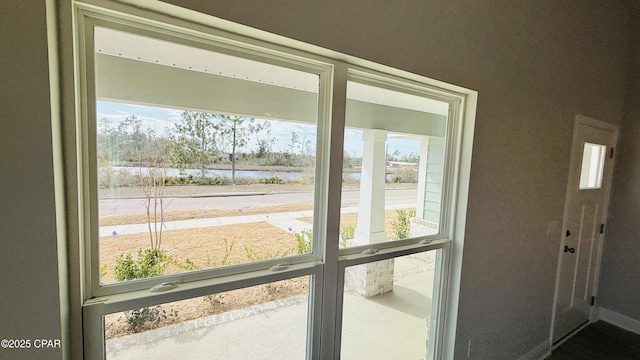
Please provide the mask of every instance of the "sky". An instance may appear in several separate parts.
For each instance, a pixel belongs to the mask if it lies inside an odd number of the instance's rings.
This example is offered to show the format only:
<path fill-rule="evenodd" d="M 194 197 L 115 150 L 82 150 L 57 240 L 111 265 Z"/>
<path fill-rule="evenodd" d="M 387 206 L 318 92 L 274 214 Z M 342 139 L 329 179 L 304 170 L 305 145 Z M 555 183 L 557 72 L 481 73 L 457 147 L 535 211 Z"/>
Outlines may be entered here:
<path fill-rule="evenodd" d="M 160 135 L 165 134 L 167 130 L 172 129 L 176 123 L 180 123 L 182 110 L 173 109 L 106 101 L 97 101 L 97 120 L 105 118 L 109 119 L 114 127 L 127 117 L 133 115 L 143 120 L 143 128 L 150 128 Z M 291 142 L 292 131 L 297 133 L 300 139 L 305 138 L 311 140 L 311 144 L 315 146 L 315 126 L 307 125 L 293 122 L 265 120 L 271 122 L 271 135 L 277 139 L 271 150 L 276 151 L 284 151 Z M 420 145 L 418 141 L 389 137 L 387 141 L 389 155 L 398 150 L 401 156 L 413 153 L 420 154 Z M 353 157 L 362 157 L 362 134 L 360 130 L 347 128 L 345 132 L 344 150 Z M 256 142 L 253 138 L 244 150 L 250 152 L 256 149 Z"/>

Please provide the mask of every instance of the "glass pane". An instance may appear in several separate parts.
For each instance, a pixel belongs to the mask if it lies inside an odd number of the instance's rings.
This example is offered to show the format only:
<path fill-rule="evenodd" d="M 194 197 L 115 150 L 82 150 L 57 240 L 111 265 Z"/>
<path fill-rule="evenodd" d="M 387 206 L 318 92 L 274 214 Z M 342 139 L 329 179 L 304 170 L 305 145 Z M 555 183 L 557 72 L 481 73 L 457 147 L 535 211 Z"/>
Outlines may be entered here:
<path fill-rule="evenodd" d="M 256 261 L 277 257 L 309 253 L 311 248 L 319 75 L 221 53 L 99 27 L 95 29 L 96 85 L 96 140 L 97 146 L 101 282 L 106 283 Z"/>
<path fill-rule="evenodd" d="M 195 359 L 305 359 L 307 338 L 309 283 L 310 277 L 306 276 L 237 290 L 104 316 L 107 360 L 142 359 L 165 359 L 170 360 Z"/>
<path fill-rule="evenodd" d="M 580 180 L 579 189 L 597 189 L 601 188 L 604 168 L 606 149 L 607 146 L 589 143 L 585 143 L 584 145 L 582 162 Z"/>
<path fill-rule="evenodd" d="M 427 98 L 349 81 L 347 90 L 346 120 L 342 190 L 341 247 L 346 247 L 397 239 L 435 234 L 439 232 L 442 193 L 443 171 L 448 110 L 448 104 Z"/>
<path fill-rule="evenodd" d="M 437 302 L 433 297 L 436 250 L 346 268 L 345 281 L 341 346 L 341 359 L 426 359 L 430 341 L 435 334 L 429 334 L 432 310 L 432 304 Z"/>

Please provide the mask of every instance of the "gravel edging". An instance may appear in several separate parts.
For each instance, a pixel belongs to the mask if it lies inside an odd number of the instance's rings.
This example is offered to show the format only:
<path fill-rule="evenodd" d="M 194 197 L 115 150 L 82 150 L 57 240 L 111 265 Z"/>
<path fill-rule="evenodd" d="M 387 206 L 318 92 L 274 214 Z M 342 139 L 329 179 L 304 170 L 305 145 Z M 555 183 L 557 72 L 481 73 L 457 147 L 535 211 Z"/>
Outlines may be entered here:
<path fill-rule="evenodd" d="M 304 294 L 268 302 L 209 316 L 163 327 L 139 333 L 106 340 L 105 345 L 105 349 L 107 353 L 117 351 L 121 351 L 133 346 L 141 345 L 174 336 L 189 331 L 223 324 L 232 321 L 260 314 L 280 308 L 302 303 L 308 301 L 308 294 Z"/>

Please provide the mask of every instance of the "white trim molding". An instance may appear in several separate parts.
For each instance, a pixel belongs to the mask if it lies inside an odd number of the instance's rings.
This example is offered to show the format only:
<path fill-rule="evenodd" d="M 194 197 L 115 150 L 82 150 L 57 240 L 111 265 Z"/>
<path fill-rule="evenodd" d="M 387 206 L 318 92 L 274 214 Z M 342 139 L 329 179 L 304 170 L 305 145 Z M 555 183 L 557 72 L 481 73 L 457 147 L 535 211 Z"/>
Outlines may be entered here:
<path fill-rule="evenodd" d="M 612 324 L 626 330 L 640 335 L 640 320 L 635 319 L 603 307 L 599 307 L 598 310 L 598 319 Z"/>

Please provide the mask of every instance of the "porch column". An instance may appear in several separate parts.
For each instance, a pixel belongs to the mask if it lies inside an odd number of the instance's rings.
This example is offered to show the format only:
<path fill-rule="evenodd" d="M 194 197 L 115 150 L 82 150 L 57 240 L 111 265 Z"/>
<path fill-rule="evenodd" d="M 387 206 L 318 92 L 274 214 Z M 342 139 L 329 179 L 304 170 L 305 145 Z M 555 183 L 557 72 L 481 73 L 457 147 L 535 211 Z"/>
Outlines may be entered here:
<path fill-rule="evenodd" d="M 364 147 L 362 161 L 362 167 L 360 183 L 360 189 L 359 208 L 357 226 L 354 236 L 354 241 L 356 245 L 361 245 L 386 241 L 386 235 L 384 227 L 385 221 L 385 178 L 386 158 L 385 149 L 387 134 L 386 130 L 366 129 L 363 132 Z"/>
<path fill-rule="evenodd" d="M 363 134 L 364 145 L 360 186 L 360 194 L 358 218 L 354 239 L 354 245 L 372 244 L 386 241 L 385 222 L 385 183 L 386 153 L 385 149 L 387 134 L 386 130 L 364 129 Z M 388 292 L 393 290 L 394 258 L 371 263 L 349 267 L 345 271 L 345 287 L 355 290 L 359 294 L 367 298 Z"/>

